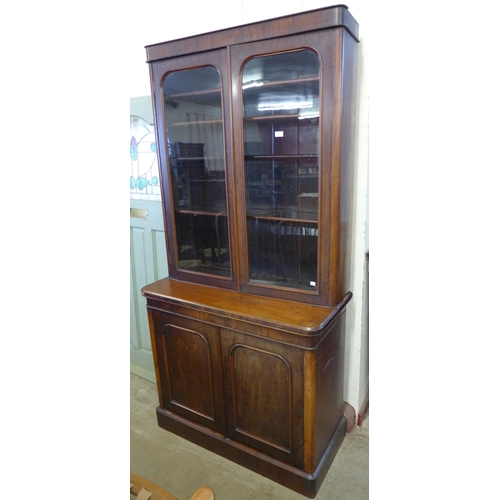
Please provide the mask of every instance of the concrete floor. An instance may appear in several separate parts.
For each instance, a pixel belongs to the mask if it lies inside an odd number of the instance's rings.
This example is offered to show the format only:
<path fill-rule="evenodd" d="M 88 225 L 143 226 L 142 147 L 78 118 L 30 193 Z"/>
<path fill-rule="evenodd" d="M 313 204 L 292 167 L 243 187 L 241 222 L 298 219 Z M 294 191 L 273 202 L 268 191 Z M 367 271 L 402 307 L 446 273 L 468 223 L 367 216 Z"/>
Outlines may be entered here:
<path fill-rule="evenodd" d="M 158 402 L 156 385 L 135 375 L 131 375 L 130 460 L 131 472 L 143 476 L 164 488 L 181 500 L 189 500 L 196 489 L 202 486 L 210 486 L 215 492 L 217 500 L 269 499 L 276 500 L 304 500 L 305 497 L 274 482 L 170 433 L 157 426 L 156 409 Z M 367 500 L 369 496 L 368 480 L 369 420 L 367 415 L 362 425 L 346 436 L 340 449 L 316 497 L 317 500 Z"/>

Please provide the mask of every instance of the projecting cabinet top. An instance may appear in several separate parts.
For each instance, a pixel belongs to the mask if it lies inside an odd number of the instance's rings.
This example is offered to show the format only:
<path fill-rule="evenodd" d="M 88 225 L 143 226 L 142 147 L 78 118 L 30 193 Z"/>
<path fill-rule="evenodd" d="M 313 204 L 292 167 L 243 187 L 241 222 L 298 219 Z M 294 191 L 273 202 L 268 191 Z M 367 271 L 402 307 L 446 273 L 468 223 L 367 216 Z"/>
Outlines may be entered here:
<path fill-rule="evenodd" d="M 335 307 L 325 307 L 307 304 L 289 302 L 273 298 L 265 298 L 238 293 L 234 291 L 212 288 L 201 285 L 181 282 L 169 278 L 165 278 L 142 288 L 142 295 L 149 300 L 184 305 L 192 308 L 217 314 L 223 311 L 224 316 L 247 322 L 258 322 L 263 326 L 278 327 L 290 333 L 312 339 L 317 336 L 321 337 L 327 325 L 334 321 L 343 311 L 352 296 L 351 291 L 347 294 L 343 301 Z"/>
<path fill-rule="evenodd" d="M 357 22 L 350 13 L 346 5 L 337 5 L 329 7 L 312 10 L 296 14 L 253 23 L 165 42 L 146 46 L 147 62 L 151 62 L 196 52 L 202 52 L 232 45 L 273 38 L 299 33 L 337 27 L 345 28 L 359 43 L 359 28 Z"/>

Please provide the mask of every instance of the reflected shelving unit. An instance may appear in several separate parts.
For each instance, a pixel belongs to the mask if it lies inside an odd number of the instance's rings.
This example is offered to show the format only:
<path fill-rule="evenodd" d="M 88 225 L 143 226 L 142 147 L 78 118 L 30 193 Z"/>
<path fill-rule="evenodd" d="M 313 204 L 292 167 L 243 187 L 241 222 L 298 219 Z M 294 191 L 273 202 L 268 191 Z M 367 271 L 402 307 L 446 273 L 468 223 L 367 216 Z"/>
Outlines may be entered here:
<path fill-rule="evenodd" d="M 248 248 L 248 274 L 250 283 L 317 291 L 318 219 L 319 139 L 319 119 L 320 61 L 317 53 L 310 48 L 250 58 L 244 65 L 242 73 L 243 120 L 245 152 L 244 156 L 246 217 Z"/>
<path fill-rule="evenodd" d="M 221 80 L 218 70 L 211 65 L 197 68 L 170 73 L 163 82 L 163 98 L 168 141 L 168 164 L 170 173 L 172 200 L 174 208 L 175 234 L 179 269 L 187 271 L 226 277 L 230 276 L 230 265 L 228 255 L 228 224 L 226 202 L 225 160 L 223 151 L 224 139 L 222 113 Z"/>

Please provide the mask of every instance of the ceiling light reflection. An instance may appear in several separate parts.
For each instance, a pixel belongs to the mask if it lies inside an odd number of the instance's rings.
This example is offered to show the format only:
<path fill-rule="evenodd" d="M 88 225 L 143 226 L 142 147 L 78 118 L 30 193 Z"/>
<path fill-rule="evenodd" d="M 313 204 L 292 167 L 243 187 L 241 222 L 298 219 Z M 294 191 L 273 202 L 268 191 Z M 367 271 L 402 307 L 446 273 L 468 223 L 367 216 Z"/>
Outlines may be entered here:
<path fill-rule="evenodd" d="M 242 88 L 244 90 L 255 87 L 259 87 L 263 85 L 263 82 L 261 81 L 253 81 L 249 83 L 243 85 Z"/>
<path fill-rule="evenodd" d="M 261 111 L 287 110 L 293 109 L 297 109 L 312 108 L 313 106 L 313 101 L 283 101 L 281 102 L 262 103 L 258 105 L 258 110 Z"/>

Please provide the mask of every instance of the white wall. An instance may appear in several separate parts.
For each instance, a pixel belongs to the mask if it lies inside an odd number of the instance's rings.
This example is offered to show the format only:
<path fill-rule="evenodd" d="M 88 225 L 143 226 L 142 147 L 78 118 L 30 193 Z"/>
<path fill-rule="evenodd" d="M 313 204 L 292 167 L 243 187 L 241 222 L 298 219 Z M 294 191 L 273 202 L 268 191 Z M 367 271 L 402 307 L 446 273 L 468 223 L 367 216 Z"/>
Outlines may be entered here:
<path fill-rule="evenodd" d="M 194 4 L 183 2 L 168 2 L 156 0 L 144 0 L 140 9 L 133 13 L 133 26 L 126 40 L 128 76 L 121 83 L 126 86 L 130 98 L 150 94 L 149 71 L 144 46 L 165 41 L 293 13 L 332 5 L 332 1 L 310 0 L 281 0 L 273 2 L 261 0 L 219 0 Z M 347 5 L 360 26 L 358 89 L 355 167 L 356 171 L 354 223 L 354 253 L 351 279 L 353 298 L 348 307 L 346 349 L 345 400 L 352 405 L 357 413 L 368 392 L 368 334 L 366 322 L 363 318 L 365 275 L 365 250 L 368 246 L 366 235 L 368 155 L 368 112 L 369 16 L 367 0 L 352 0 Z"/>

